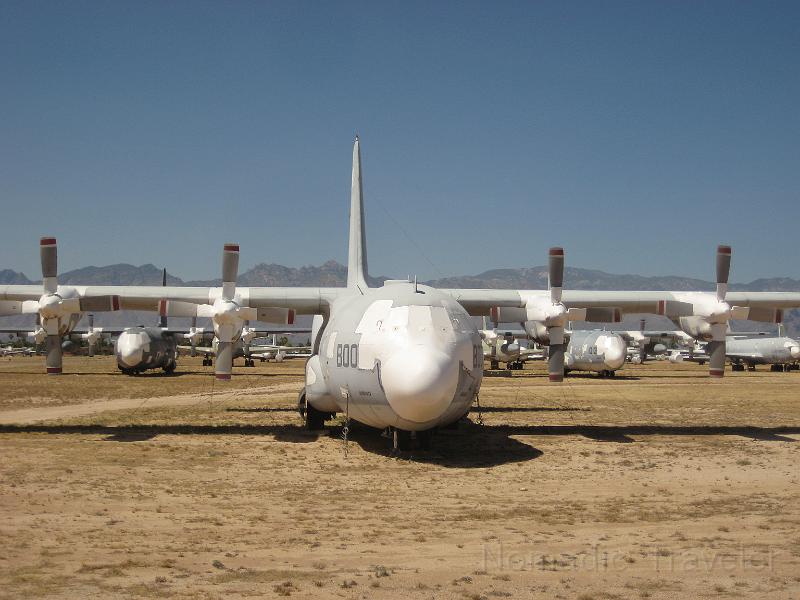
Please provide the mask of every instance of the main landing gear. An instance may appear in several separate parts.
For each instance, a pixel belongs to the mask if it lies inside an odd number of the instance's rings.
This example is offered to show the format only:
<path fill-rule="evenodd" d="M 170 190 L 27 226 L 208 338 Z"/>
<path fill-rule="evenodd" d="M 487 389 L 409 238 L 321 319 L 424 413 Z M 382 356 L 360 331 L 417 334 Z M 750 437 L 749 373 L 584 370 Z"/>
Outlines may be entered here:
<path fill-rule="evenodd" d="M 598 373 L 600 378 L 614 378 L 615 376 L 615 371 L 611 370 L 602 370 Z"/>
<path fill-rule="evenodd" d="M 255 365 L 255 363 L 253 359 L 251 358 L 245 358 L 244 361 L 244 366 L 247 367 L 254 367 Z"/>
<path fill-rule="evenodd" d="M 733 363 L 731 366 L 731 370 L 734 372 L 741 372 L 745 371 L 745 365 L 740 363 Z"/>

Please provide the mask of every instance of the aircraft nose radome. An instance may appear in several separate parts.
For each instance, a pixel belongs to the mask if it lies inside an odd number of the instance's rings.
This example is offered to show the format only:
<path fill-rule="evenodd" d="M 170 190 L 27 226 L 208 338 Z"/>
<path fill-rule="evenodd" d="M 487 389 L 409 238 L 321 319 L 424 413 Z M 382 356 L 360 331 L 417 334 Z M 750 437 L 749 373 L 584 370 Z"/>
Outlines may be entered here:
<path fill-rule="evenodd" d="M 790 353 L 793 358 L 800 358 L 800 346 L 792 346 L 790 349 Z"/>
<path fill-rule="evenodd" d="M 610 369 L 618 369 L 623 365 L 625 360 L 626 348 L 624 342 L 619 339 L 613 338 L 608 341 L 604 355 L 604 360 Z"/>
<path fill-rule="evenodd" d="M 415 347 L 394 353 L 381 367 L 381 380 L 387 400 L 392 409 L 399 417 L 412 422 L 421 423 L 436 419 L 448 409 L 454 397 L 458 381 L 458 362 L 443 352 L 422 347 Z"/>
<path fill-rule="evenodd" d="M 142 361 L 143 353 L 142 348 L 129 336 L 120 336 L 118 343 L 118 354 L 119 360 L 127 366 L 132 367 L 137 365 Z"/>

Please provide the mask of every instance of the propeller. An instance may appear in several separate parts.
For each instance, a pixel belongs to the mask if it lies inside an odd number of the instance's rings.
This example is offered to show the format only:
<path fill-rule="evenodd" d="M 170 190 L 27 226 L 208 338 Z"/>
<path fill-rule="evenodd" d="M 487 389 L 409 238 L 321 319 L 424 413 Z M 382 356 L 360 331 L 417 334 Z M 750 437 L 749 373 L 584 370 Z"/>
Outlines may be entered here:
<path fill-rule="evenodd" d="M 184 338 L 190 342 L 191 348 L 190 356 L 196 356 L 196 346 L 201 340 L 205 329 L 197 327 L 197 316 L 192 316 L 191 326 L 188 333 L 184 334 Z"/>
<path fill-rule="evenodd" d="M 112 295 L 80 297 L 74 288 L 65 287 L 59 288 L 57 277 L 57 242 L 55 237 L 41 237 L 40 242 L 40 253 L 43 293 L 39 300 L 23 301 L 22 314 L 36 314 L 38 323 L 34 338 L 45 341 L 47 374 L 61 374 L 63 355 L 61 341 L 62 336 L 71 329 L 73 316 L 88 311 L 102 312 L 120 310 L 120 296 Z"/>
<path fill-rule="evenodd" d="M 85 340 L 88 344 L 88 356 L 94 356 L 95 345 L 101 336 L 103 329 L 94 327 L 94 314 L 88 314 L 88 331 L 80 336 L 82 340 Z"/>
<path fill-rule="evenodd" d="M 236 301 L 236 281 L 238 276 L 239 248 L 238 244 L 225 244 L 223 249 L 222 272 L 222 294 L 213 304 L 214 313 L 212 317 L 217 337 L 219 341 L 215 366 L 215 374 L 218 380 L 230 380 L 232 371 L 233 353 L 233 344 L 242 331 L 246 320 L 258 318 L 256 309 L 240 306 Z"/>
<path fill-rule="evenodd" d="M 550 342 L 548 357 L 548 373 L 550 381 L 559 382 L 563 380 L 564 372 L 564 357 L 566 348 L 564 330 L 567 319 L 566 310 L 561 301 L 563 287 L 564 253 L 563 248 L 555 247 L 549 249 L 549 260 L 548 287 L 550 295 L 550 302 L 555 309 L 554 314 L 549 320 L 545 321 Z"/>
<path fill-rule="evenodd" d="M 640 319 L 640 329 L 641 337 L 639 341 L 639 360 L 641 365 L 645 362 L 647 354 L 647 344 L 649 343 L 649 339 L 644 336 L 644 334 L 646 323 L 646 319 Z"/>
<path fill-rule="evenodd" d="M 717 249 L 716 264 L 716 298 L 718 305 L 717 309 L 710 315 L 709 322 L 711 326 L 711 339 L 707 345 L 706 351 L 709 356 L 709 376 L 714 377 L 723 377 L 726 357 L 726 335 L 728 321 L 731 317 L 731 307 L 725 301 L 728 285 L 732 251 L 731 246 L 719 245 Z"/>
<path fill-rule="evenodd" d="M 211 304 L 197 304 L 183 301 L 161 300 L 159 304 L 159 312 L 163 315 L 178 317 L 204 317 L 211 318 L 218 343 L 215 370 L 216 378 L 220 380 L 231 380 L 233 356 L 233 344 L 241 337 L 246 321 L 257 320 L 262 310 L 240 304 L 241 300 L 236 295 L 236 282 L 238 273 L 239 253 L 239 244 L 228 243 L 223 246 L 222 267 L 222 289 L 219 297 Z"/>

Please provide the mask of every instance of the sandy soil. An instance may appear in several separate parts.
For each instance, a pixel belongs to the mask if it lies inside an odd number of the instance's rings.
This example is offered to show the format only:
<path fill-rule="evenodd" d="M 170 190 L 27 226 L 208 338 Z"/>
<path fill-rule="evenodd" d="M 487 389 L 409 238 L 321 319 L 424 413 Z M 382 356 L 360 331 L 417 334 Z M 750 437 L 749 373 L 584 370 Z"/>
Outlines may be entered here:
<path fill-rule="evenodd" d="M 301 383 L 302 362 L 235 369 L 239 379 L 229 388 L 212 387 L 210 372 L 187 360 L 178 378 L 127 378 L 115 373 L 110 358 L 67 359 L 65 368 L 93 376 L 48 377 L 37 372 L 37 359 L 16 358 L 0 365 L 0 540 L 0 597 L 155 597 L 220 598 L 262 596 L 338 598 L 707 598 L 714 597 L 797 598 L 800 593 L 800 373 L 729 373 L 723 382 L 709 382 L 699 366 L 656 363 L 628 368 L 615 381 L 575 376 L 559 386 L 547 383 L 541 364 L 509 377 L 487 378 L 471 422 L 436 437 L 434 451 L 393 456 L 378 431 L 354 427 L 345 446 L 338 424 L 321 436 L 302 431 L 294 408 Z"/>

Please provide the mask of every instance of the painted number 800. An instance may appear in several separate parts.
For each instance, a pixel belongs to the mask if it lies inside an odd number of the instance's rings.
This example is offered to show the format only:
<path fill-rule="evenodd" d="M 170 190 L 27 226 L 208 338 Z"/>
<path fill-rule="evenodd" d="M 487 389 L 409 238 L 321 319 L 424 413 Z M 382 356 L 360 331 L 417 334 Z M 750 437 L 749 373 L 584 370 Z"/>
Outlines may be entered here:
<path fill-rule="evenodd" d="M 337 367 L 341 367 L 348 368 L 348 367 L 357 368 L 358 362 L 358 344 L 337 344 L 336 355 L 336 363 Z"/>

